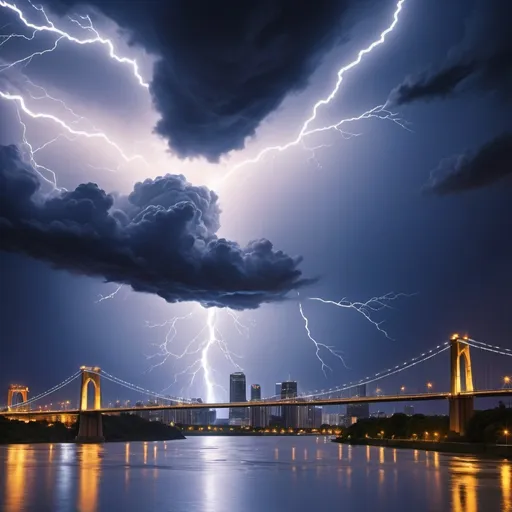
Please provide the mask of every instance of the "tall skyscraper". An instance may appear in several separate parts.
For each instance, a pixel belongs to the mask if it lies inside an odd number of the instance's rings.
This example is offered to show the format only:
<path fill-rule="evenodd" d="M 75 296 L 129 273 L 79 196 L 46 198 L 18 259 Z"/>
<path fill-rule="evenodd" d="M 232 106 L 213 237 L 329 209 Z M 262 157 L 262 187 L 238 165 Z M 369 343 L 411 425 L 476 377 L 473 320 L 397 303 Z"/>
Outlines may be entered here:
<path fill-rule="evenodd" d="M 254 407 L 250 408 L 250 422 L 251 426 L 256 427 L 266 427 L 268 423 L 268 408 L 263 406 L 259 407 Z M 258 384 L 251 384 L 251 401 L 261 401 L 261 386 Z"/>
<path fill-rule="evenodd" d="M 230 375 L 230 402 L 247 402 L 246 391 L 246 378 L 244 372 L 236 372 Z M 247 413 L 246 408 L 230 408 L 229 413 L 229 421 L 231 425 L 245 425 L 247 418 Z"/>
<path fill-rule="evenodd" d="M 350 418 L 367 418 L 370 416 L 368 403 L 357 403 L 347 405 L 347 409 L 346 414 L 350 422 Z M 366 397 L 366 384 L 362 384 L 355 387 L 352 391 L 351 397 Z"/>
<path fill-rule="evenodd" d="M 271 416 L 280 417 L 281 417 L 281 407 L 275 406 L 277 407 L 272 407 L 270 412 Z M 275 397 L 276 399 L 280 399 L 281 395 L 281 383 L 276 383 L 275 386 Z"/>
<path fill-rule="evenodd" d="M 261 400 L 261 386 L 258 384 L 252 384 L 251 387 L 251 400 Z"/>
<path fill-rule="evenodd" d="M 283 405 L 281 408 L 284 426 L 287 428 L 298 428 L 298 411 L 297 406 L 287 406 Z M 297 381 L 286 381 L 281 383 L 281 399 L 291 399 L 297 397 Z"/>

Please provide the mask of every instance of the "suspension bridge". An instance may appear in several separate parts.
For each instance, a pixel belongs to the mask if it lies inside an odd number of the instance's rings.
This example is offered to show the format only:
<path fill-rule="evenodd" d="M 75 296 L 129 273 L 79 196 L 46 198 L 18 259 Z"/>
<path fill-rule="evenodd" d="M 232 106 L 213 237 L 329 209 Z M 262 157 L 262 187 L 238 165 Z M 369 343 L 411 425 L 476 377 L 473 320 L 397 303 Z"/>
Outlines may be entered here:
<path fill-rule="evenodd" d="M 6 405 L 0 409 L 0 414 L 10 419 L 62 421 L 63 416 L 79 418 L 79 432 L 77 441 L 99 441 L 103 439 L 101 414 L 133 413 L 142 410 L 148 411 L 181 409 L 211 409 L 294 406 L 315 405 L 321 406 L 365 403 L 449 400 L 450 430 L 464 435 L 466 425 L 474 412 L 474 398 L 512 396 L 512 388 L 509 377 L 501 389 L 484 389 L 478 390 L 474 388 L 470 348 L 494 353 L 503 356 L 512 357 L 512 349 L 492 345 L 455 334 L 449 340 L 414 358 L 363 379 L 326 390 L 303 394 L 295 398 L 282 398 L 273 396 L 256 401 L 239 402 L 202 403 L 195 400 L 167 396 L 141 387 L 114 376 L 98 367 L 83 366 L 75 373 L 60 383 L 34 397 L 28 398 L 28 387 L 21 385 L 11 385 L 8 391 L 8 400 Z M 422 363 L 447 351 L 450 351 L 450 390 L 441 392 L 413 393 L 402 393 L 390 395 L 343 397 L 342 393 L 353 388 L 380 380 Z M 101 399 L 101 380 L 106 380 L 166 403 L 120 407 L 103 407 Z M 80 399 L 78 408 L 66 410 L 34 410 L 30 408 L 38 401 L 64 388 L 80 379 Z M 88 385 L 93 385 L 94 397 L 92 407 L 88 407 Z M 22 401 L 14 404 L 14 397 L 21 394 Z"/>

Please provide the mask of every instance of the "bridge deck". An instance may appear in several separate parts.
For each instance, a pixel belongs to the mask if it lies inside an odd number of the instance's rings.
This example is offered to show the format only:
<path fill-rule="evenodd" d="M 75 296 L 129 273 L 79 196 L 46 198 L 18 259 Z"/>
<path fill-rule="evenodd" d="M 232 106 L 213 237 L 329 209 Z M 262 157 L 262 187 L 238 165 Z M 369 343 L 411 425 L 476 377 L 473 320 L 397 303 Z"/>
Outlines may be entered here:
<path fill-rule="evenodd" d="M 503 397 L 512 396 L 512 389 L 501 389 L 467 392 L 463 392 L 457 395 L 452 395 L 448 392 L 434 393 L 390 395 L 382 396 L 339 398 L 325 398 L 306 401 L 300 398 L 294 399 L 271 400 L 225 403 L 178 403 L 167 405 L 154 405 L 139 407 L 101 408 L 96 412 L 105 413 L 120 413 L 127 412 L 184 409 L 220 409 L 244 407 L 280 407 L 285 406 L 340 405 L 363 403 L 422 401 L 445 400 L 455 396 L 480 398 L 493 397 Z M 34 411 L 10 411 L 0 412 L 0 415 L 12 417 L 43 416 L 53 414 L 58 415 L 69 414 L 79 414 L 81 410 L 73 409 L 74 410 Z"/>

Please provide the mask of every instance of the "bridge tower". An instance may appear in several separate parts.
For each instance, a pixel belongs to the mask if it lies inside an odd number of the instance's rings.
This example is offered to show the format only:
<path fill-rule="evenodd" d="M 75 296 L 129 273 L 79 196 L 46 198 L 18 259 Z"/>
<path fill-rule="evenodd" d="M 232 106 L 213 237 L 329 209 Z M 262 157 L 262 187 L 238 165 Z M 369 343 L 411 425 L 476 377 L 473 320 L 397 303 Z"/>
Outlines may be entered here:
<path fill-rule="evenodd" d="M 79 442 L 95 443 L 104 441 L 102 424 L 101 406 L 101 384 L 100 377 L 101 369 L 98 367 L 93 367 L 81 366 L 81 389 L 80 398 L 79 431 L 76 440 Z M 94 405 L 92 410 L 88 410 L 88 398 L 87 394 L 89 382 L 93 384 L 94 390 Z"/>
<path fill-rule="evenodd" d="M 464 435 L 466 427 L 474 411 L 474 398 L 471 396 L 459 396 L 463 392 L 474 392 L 473 384 L 470 353 L 470 346 L 466 341 L 457 334 L 453 334 L 450 340 L 450 375 L 451 383 L 450 390 L 451 396 L 449 400 L 449 414 L 450 430 L 457 433 Z M 461 372 L 461 360 L 464 360 L 464 385 L 465 389 L 463 389 Z"/>
<path fill-rule="evenodd" d="M 101 388 L 100 377 L 101 369 L 98 367 L 93 367 L 81 366 L 80 368 L 82 377 L 81 378 L 80 410 L 83 411 L 87 410 L 88 406 L 88 387 L 89 383 L 92 383 L 94 388 L 94 404 L 93 409 L 96 410 L 101 409 Z"/>
<path fill-rule="evenodd" d="M 16 395 L 20 394 L 22 398 L 22 402 L 26 402 L 28 400 L 28 396 L 29 388 L 26 386 L 15 384 L 10 384 L 8 391 L 8 398 L 7 402 L 8 410 L 11 410 L 13 404 L 13 400 Z M 21 408 L 17 408 L 17 410 L 25 410 L 25 407 Z"/>

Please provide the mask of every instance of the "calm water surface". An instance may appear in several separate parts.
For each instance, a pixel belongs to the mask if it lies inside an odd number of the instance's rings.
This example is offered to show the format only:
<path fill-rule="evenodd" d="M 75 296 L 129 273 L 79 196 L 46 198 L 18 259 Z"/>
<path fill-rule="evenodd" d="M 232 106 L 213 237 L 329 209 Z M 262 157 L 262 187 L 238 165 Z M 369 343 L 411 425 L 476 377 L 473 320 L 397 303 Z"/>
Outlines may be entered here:
<path fill-rule="evenodd" d="M 401 511 L 512 512 L 512 465 L 506 462 L 426 452 L 372 447 L 351 447 L 332 443 L 325 437 L 242 438 L 238 437 L 193 437 L 188 440 L 152 443 L 116 443 L 101 445 L 76 445 L 72 444 L 0 446 L 0 510 L 4 512 L 25 511 L 100 511 L 247 512 L 318 512 L 326 510 L 397 512 Z"/>

